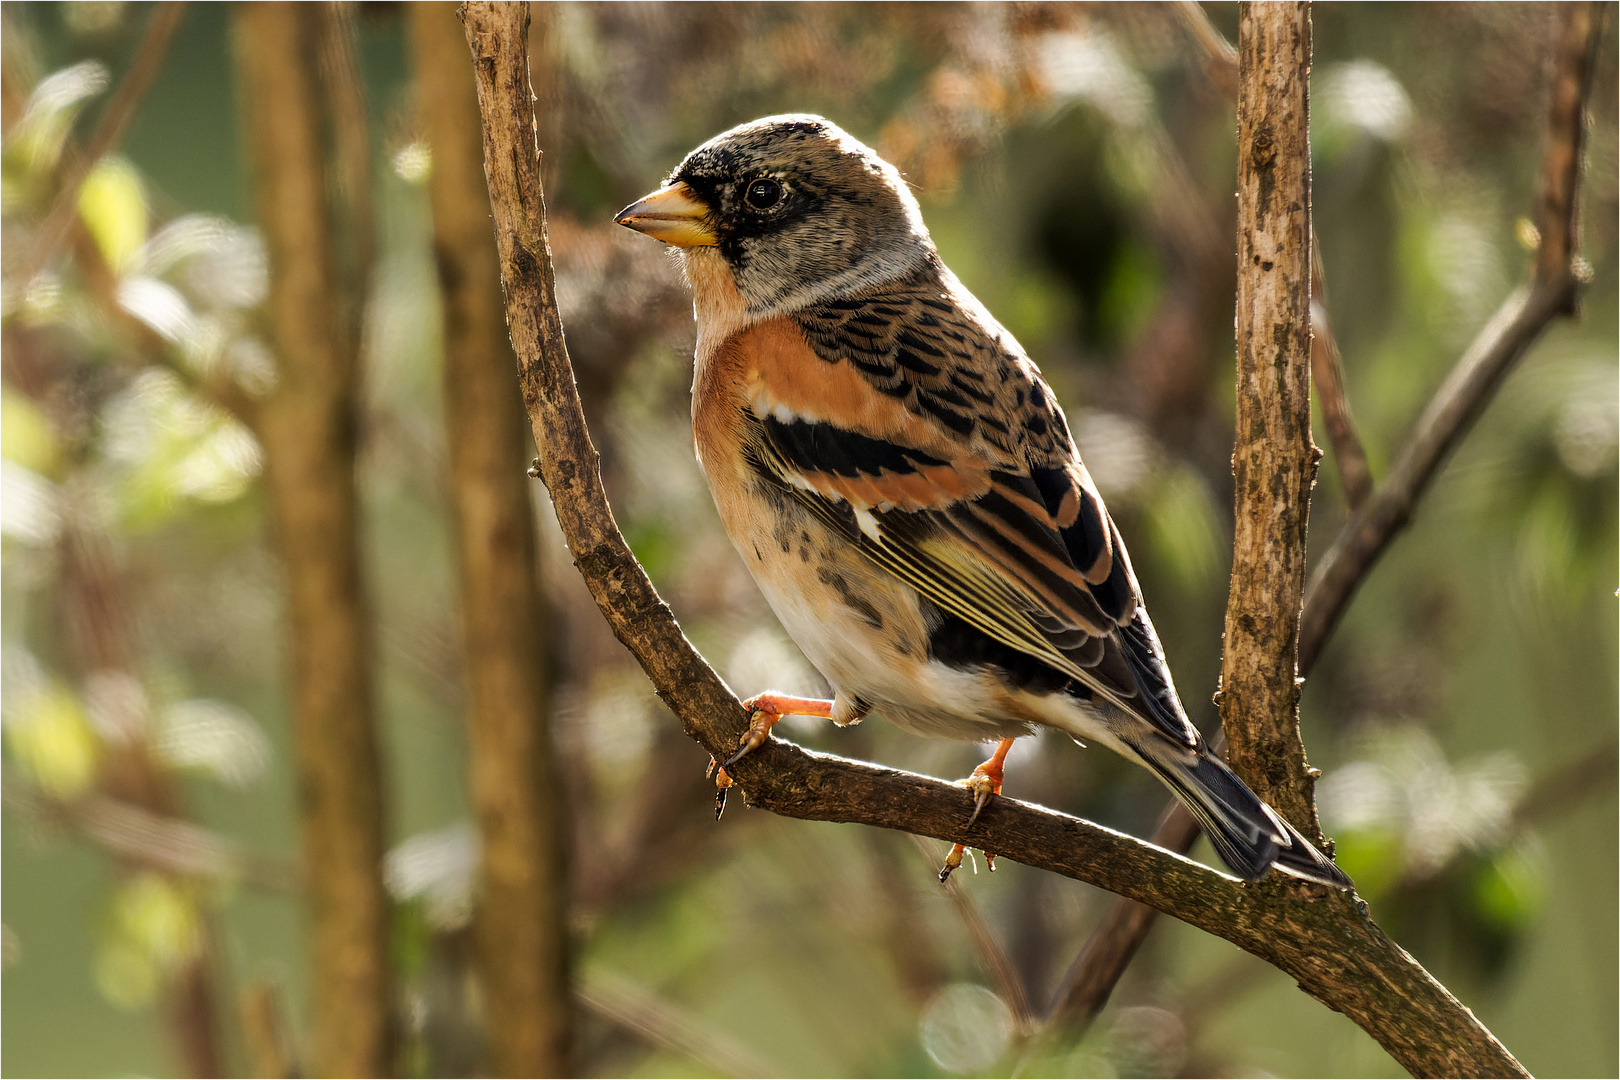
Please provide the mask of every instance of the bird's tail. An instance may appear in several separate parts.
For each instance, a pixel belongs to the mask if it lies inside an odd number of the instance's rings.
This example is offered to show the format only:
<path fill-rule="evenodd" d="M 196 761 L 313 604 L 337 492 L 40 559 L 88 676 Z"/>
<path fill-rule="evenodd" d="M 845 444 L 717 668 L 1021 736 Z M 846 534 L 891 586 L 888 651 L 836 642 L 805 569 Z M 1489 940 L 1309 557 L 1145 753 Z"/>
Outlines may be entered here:
<path fill-rule="evenodd" d="M 1264 877 L 1271 866 L 1298 877 L 1342 889 L 1354 888 L 1350 878 L 1269 806 L 1260 800 L 1223 762 L 1202 745 L 1194 756 L 1182 747 L 1164 746 L 1158 754 L 1137 744 L 1132 746 L 1140 758 L 1181 800 L 1196 817 L 1225 863 L 1242 878 L 1253 881 Z"/>

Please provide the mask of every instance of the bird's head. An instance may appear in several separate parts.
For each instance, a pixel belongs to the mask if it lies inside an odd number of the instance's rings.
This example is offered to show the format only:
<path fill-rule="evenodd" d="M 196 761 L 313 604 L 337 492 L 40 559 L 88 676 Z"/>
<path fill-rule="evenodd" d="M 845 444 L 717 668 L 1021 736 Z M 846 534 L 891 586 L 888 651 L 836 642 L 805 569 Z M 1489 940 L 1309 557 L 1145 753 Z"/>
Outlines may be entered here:
<path fill-rule="evenodd" d="M 680 249 L 691 277 L 694 261 L 722 260 L 752 317 L 788 312 L 861 286 L 901 276 L 935 255 L 917 203 L 897 170 L 868 147 L 826 119 L 811 115 L 784 115 L 760 119 L 726 131 L 693 150 L 671 174 L 665 186 L 621 211 L 614 220 Z"/>

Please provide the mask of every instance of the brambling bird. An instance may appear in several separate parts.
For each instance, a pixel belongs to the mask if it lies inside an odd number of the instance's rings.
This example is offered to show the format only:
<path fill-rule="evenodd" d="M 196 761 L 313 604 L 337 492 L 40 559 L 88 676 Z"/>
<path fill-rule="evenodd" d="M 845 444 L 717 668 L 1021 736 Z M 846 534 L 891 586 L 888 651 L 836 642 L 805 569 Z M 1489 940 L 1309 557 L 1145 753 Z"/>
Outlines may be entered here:
<path fill-rule="evenodd" d="M 1239 780 L 1210 750 L 1183 710 L 1123 541 L 1078 453 L 1061 408 L 1025 351 L 939 259 L 916 200 L 895 168 L 834 124 L 817 116 L 788 114 L 741 125 L 692 150 L 660 189 L 621 211 L 615 221 L 675 247 L 693 292 L 697 334 L 692 408 L 695 449 L 725 528 L 783 626 L 836 692 L 830 701 L 767 692 L 747 701 L 753 720 L 730 764 L 762 743 L 781 714 L 811 715 L 850 725 L 874 711 L 916 735 L 1000 743 L 966 783 L 974 795 L 973 817 L 1000 788 L 1011 740 L 1044 726 L 1106 746 L 1149 769 L 1194 812 L 1225 862 L 1243 879 L 1258 880 L 1272 867 L 1325 884 L 1348 888 L 1349 879 Z M 940 877 L 961 861 L 959 844 Z"/>

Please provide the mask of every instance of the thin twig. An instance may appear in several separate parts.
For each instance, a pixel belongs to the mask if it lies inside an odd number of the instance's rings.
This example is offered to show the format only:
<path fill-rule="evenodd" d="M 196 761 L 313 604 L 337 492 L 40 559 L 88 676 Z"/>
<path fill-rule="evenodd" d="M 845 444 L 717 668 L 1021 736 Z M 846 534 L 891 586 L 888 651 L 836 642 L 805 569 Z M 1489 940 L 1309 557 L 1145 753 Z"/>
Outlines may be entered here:
<path fill-rule="evenodd" d="M 175 33 L 181 24 L 187 6 L 185 0 L 164 0 L 151 15 L 131 65 L 107 106 L 94 133 L 80 154 L 73 155 L 56 196 L 42 222 L 21 281 L 28 282 L 43 269 L 66 234 L 69 223 L 76 214 L 79 192 L 86 177 L 97 162 L 119 145 L 128 126 L 161 68 Z"/>
<path fill-rule="evenodd" d="M 1206 73 L 1214 84 L 1229 99 L 1236 101 L 1238 88 L 1238 52 L 1212 24 L 1202 6 L 1194 0 L 1178 0 L 1174 5 L 1183 23 L 1199 46 L 1204 56 Z"/>
<path fill-rule="evenodd" d="M 1019 1035 L 1027 1035 L 1035 1029 L 1035 1022 L 1023 984 L 1014 965 L 972 897 L 954 877 L 945 881 L 944 890 L 987 972 L 995 979 L 1012 1011 Z M 930 868 L 937 868 L 942 858 L 942 854 L 922 838 L 913 834 L 910 838 Z"/>
<path fill-rule="evenodd" d="M 1358 587 L 1395 535 L 1408 523 L 1419 499 L 1452 450 L 1484 410 L 1510 370 L 1556 317 L 1573 314 L 1579 284 L 1575 267 L 1575 231 L 1585 100 L 1601 38 L 1602 5 L 1598 3 L 1567 4 L 1550 111 L 1539 217 L 1540 247 L 1530 278 L 1510 295 L 1479 333 L 1425 410 L 1382 486 L 1347 523 L 1310 578 L 1300 629 L 1300 671 L 1310 668 Z"/>
<path fill-rule="evenodd" d="M 1353 512 L 1364 503 L 1372 491 L 1372 479 L 1364 448 L 1355 428 L 1345 388 L 1341 357 L 1333 332 L 1326 297 L 1326 290 L 1319 245 L 1313 233 L 1311 248 L 1311 298 L 1310 313 L 1312 334 L 1311 357 L 1312 380 L 1321 406 L 1338 473 L 1348 505 Z"/>
<path fill-rule="evenodd" d="M 1306 992 L 1351 1017 L 1412 1072 L 1421 1074 L 1526 1075 L 1519 1064 L 1477 1019 L 1369 920 L 1364 906 L 1350 894 L 1277 876 L 1249 886 L 1151 845 L 1087 822 L 1005 797 L 993 801 L 971 828 L 963 817 L 960 786 L 919 775 L 815 753 L 774 739 L 737 764 L 733 777 L 753 805 L 787 816 L 873 825 L 971 845 L 1140 900 L 1254 952 L 1290 974 Z M 546 230 L 533 104 L 527 74 L 528 6 L 483 1 L 462 8 L 484 122 L 485 160 L 519 379 L 540 453 L 539 467 L 576 565 L 611 628 L 636 658 L 688 733 L 714 755 L 734 745 L 748 724 L 744 709 L 690 644 L 622 538 L 606 500 L 564 344 Z"/>
<path fill-rule="evenodd" d="M 6 806 L 43 821 L 62 820 L 73 826 L 86 838 L 114 857 L 174 874 L 228 881 L 239 880 L 268 892 L 296 895 L 301 887 L 296 867 L 282 860 L 246 851 L 232 840 L 191 821 L 156 813 L 126 801 L 98 794 L 71 800 L 52 799 L 15 771 L 6 770 L 2 789 Z"/>
<path fill-rule="evenodd" d="M 1620 758 L 1620 743 L 1612 736 L 1578 758 L 1552 771 L 1535 782 L 1519 801 L 1508 826 L 1509 838 L 1514 837 L 1546 821 L 1586 798 L 1616 788 L 1616 761 Z"/>
<path fill-rule="evenodd" d="M 699 1017 L 621 976 L 596 973 L 587 974 L 576 995 L 585 1008 L 656 1047 L 677 1053 L 724 1076 L 743 1078 L 789 1075 L 782 1067 L 763 1059 Z"/>

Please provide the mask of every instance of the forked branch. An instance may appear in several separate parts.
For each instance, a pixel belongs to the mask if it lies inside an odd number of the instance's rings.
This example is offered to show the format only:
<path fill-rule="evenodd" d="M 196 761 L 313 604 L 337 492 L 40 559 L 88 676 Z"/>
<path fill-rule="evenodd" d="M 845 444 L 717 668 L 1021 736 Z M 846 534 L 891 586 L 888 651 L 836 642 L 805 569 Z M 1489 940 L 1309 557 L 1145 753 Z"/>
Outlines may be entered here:
<path fill-rule="evenodd" d="M 1555 317 L 1570 310 L 1578 281 L 1574 239 L 1584 106 L 1596 50 L 1601 41 L 1601 3 L 1569 5 L 1557 60 L 1541 191 L 1542 241 L 1531 280 L 1510 296 L 1487 323 L 1424 412 L 1382 490 L 1357 505 L 1338 437 L 1333 440 L 1354 512 L 1307 586 L 1300 628 L 1297 672 L 1307 676 L 1353 593 L 1406 521 L 1450 448 L 1458 442 L 1514 364 Z M 1122 899 L 1115 901 L 1083 946 L 1053 1003 L 1047 1027 L 1084 1022 L 1100 1010 L 1154 923 L 1156 914 Z M 1235 55 L 1193 2 L 1179 5 L 1214 70 L 1236 79 Z M 1188 816 L 1170 813 L 1154 841 L 1177 852 L 1188 852 L 1200 833 Z M 1326 412 L 1331 389 L 1320 391 Z"/>

